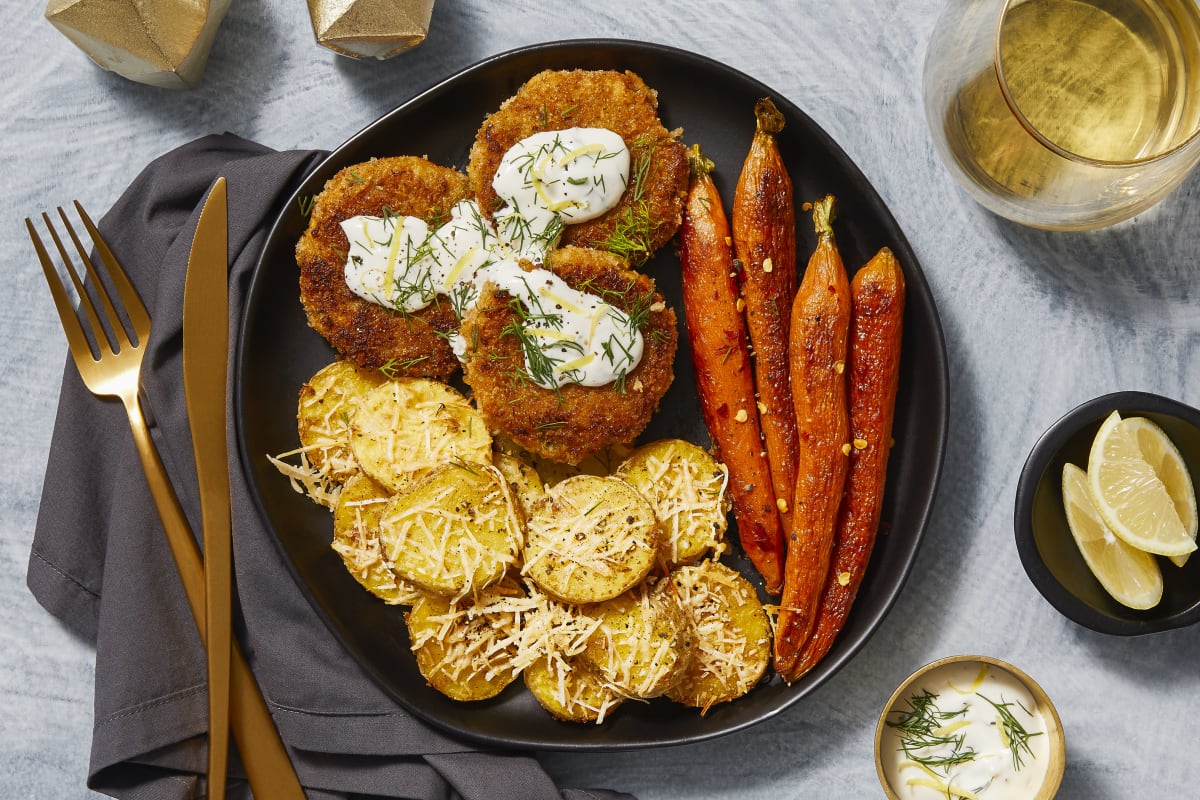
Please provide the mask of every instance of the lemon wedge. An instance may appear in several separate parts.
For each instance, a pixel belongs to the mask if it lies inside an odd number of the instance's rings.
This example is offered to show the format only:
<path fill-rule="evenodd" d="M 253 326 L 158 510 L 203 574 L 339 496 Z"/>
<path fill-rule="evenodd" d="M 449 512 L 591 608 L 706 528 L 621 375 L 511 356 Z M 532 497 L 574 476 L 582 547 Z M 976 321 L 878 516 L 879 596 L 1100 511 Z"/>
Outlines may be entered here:
<path fill-rule="evenodd" d="M 1127 543 L 1149 553 L 1175 557 L 1185 556 L 1196 549 L 1196 500 L 1182 457 L 1161 428 L 1142 416 L 1122 419 L 1115 410 L 1101 426 L 1092 444 L 1087 469 L 1088 482 L 1097 511 L 1110 530 Z"/>
<path fill-rule="evenodd" d="M 1062 493 L 1068 526 L 1084 560 L 1104 589 L 1116 600 L 1129 608 L 1143 610 L 1154 607 L 1161 599 L 1163 591 L 1163 579 L 1157 561 L 1152 555 L 1129 545 L 1113 534 L 1101 517 L 1093 503 L 1086 473 L 1074 464 L 1066 463 L 1063 470 Z"/>

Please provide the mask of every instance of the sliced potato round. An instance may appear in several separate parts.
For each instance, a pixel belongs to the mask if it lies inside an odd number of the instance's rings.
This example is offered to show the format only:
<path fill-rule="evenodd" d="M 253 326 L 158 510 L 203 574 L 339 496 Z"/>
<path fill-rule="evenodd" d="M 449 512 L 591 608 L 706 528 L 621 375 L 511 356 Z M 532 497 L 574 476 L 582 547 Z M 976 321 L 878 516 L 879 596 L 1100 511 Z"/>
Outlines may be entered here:
<path fill-rule="evenodd" d="M 600 625 L 590 637 L 582 658 L 608 682 L 627 695 L 647 699 L 663 695 L 682 677 L 691 661 L 695 634 L 689 618 L 676 599 L 670 581 L 662 580 L 653 588 L 642 585 L 616 598 L 587 608 L 585 613 L 600 620 Z"/>
<path fill-rule="evenodd" d="M 523 671 L 524 682 L 539 704 L 555 718 L 564 721 L 585 723 L 592 722 L 601 723 L 624 699 L 622 695 L 610 686 L 596 673 L 586 666 L 581 660 L 553 655 L 539 659 Z"/>
<path fill-rule="evenodd" d="M 347 570 L 363 587 L 389 604 L 411 604 L 417 598 L 417 590 L 413 585 L 399 578 L 384 555 L 378 534 L 379 519 L 391 495 L 389 491 L 362 473 L 351 476 L 346 482 L 333 511 L 334 536 L 331 546 L 342 558 Z"/>
<path fill-rule="evenodd" d="M 693 656 L 679 681 L 665 693 L 671 700 L 705 710 L 716 704 L 734 699 L 746 693 L 762 678 L 770 660 L 771 640 L 769 621 L 753 586 L 740 574 L 719 562 L 706 561 L 696 565 L 681 567 L 670 574 L 680 605 L 691 618 L 696 634 Z"/>
<path fill-rule="evenodd" d="M 360 471 L 349 444 L 350 421 L 361 398 L 371 390 L 385 382 L 387 378 L 377 370 L 363 369 L 340 359 L 324 367 L 311 377 L 301 388 L 299 393 L 297 418 L 300 443 L 308 459 L 315 468 L 330 479 L 340 483 Z"/>
<path fill-rule="evenodd" d="M 366 393 L 350 420 L 350 442 L 353 455 L 363 470 L 378 482 L 395 492 L 401 491 L 436 468 L 455 461 L 488 464 L 491 458 L 491 439 L 483 419 L 461 394 L 448 385 L 422 378 L 400 378 L 381 385 Z"/>
<path fill-rule="evenodd" d="M 665 439 L 639 446 L 620 464 L 615 474 L 637 489 L 651 503 L 662 533 L 660 549 L 668 565 L 691 564 L 709 552 L 719 556 L 723 550 L 730 500 L 726 493 L 728 470 L 703 449 L 687 441 L 676 439 Z"/>
<path fill-rule="evenodd" d="M 411 645 L 421 675 L 438 691 L 455 700 L 464 701 L 485 700 L 498 694 L 520 674 L 512 662 L 518 649 L 513 634 L 513 614 L 508 608 L 508 600 L 522 595 L 513 582 L 488 589 L 472 602 L 472 597 L 456 601 L 436 595 L 422 595 L 405 615 Z"/>
<path fill-rule="evenodd" d="M 385 555 L 397 575 L 430 593 L 455 597 L 477 592 L 499 580 L 517 562 L 522 538 L 520 523 L 506 482 L 494 466 L 482 464 L 453 463 L 444 465 L 434 470 L 422 481 L 393 497 L 383 509 L 379 522 L 379 535 Z"/>
<path fill-rule="evenodd" d="M 602 601 L 618 596 L 643 580 L 654 565 L 659 535 L 653 510 L 642 496 L 625 482 L 615 478 L 577 475 L 549 488 L 546 497 L 535 505 L 527 522 L 523 572 L 548 594 L 565 602 L 582 604 Z"/>
<path fill-rule="evenodd" d="M 533 467 L 547 487 L 555 485 L 570 477 L 581 474 L 600 476 L 610 475 L 619 463 L 631 452 L 632 448 L 619 444 L 610 445 L 587 457 L 577 465 L 572 465 L 549 460 L 514 442 L 502 434 L 495 436 L 495 444 L 498 451 L 506 453 Z"/>
<path fill-rule="evenodd" d="M 533 505 L 546 496 L 545 486 L 540 475 L 531 465 L 517 457 L 501 451 L 493 451 L 492 456 L 492 463 L 503 475 L 518 506 L 522 512 L 522 519 L 526 520 L 531 512 Z"/>

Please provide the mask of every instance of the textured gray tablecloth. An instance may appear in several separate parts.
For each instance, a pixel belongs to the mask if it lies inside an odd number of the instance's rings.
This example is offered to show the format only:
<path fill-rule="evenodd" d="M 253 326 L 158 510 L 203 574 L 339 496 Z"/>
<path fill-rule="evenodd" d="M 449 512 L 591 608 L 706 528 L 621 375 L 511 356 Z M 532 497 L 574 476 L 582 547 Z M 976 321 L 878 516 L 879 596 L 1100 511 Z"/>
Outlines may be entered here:
<path fill-rule="evenodd" d="M 331 148 L 412 95 L 487 55 L 534 42 L 593 36 L 638 38 L 693 50 L 741 69 L 798 104 L 836 139 L 877 188 L 909 237 L 937 301 L 949 348 L 951 375 L 950 440 L 938 503 L 918 561 L 898 603 L 871 641 L 837 676 L 794 708 L 748 730 L 704 744 L 650 751 L 539 754 L 540 761 L 561 785 L 609 787 L 649 800 L 660 798 L 861 798 L 881 796 L 871 757 L 875 719 L 895 685 L 914 668 L 943 655 L 974 651 L 1010 660 L 1038 680 L 1055 701 L 1067 731 L 1069 761 L 1060 799 L 1191 797 L 1200 778 L 1193 751 L 1200 682 L 1200 637 L 1194 629 L 1129 640 L 1093 634 L 1060 617 L 1035 591 L 1020 568 L 1011 532 L 1016 473 L 1039 434 L 1064 412 L 1086 399 L 1118 389 L 1144 389 L 1200 405 L 1200 274 L 1195 243 L 1200 230 L 1200 176 L 1194 175 L 1159 207 L 1115 228 L 1092 234 L 1051 234 L 1011 226 L 977 207 L 952 182 L 931 148 L 919 95 L 925 43 L 942 2 L 665 0 L 652 6 L 623 0 L 583 7 L 545 0 L 511 4 L 472 0 L 437 0 L 429 41 L 387 62 L 351 62 L 316 46 L 302 4 L 270 1 L 233 4 L 214 45 L 202 87 L 182 94 L 151 89 L 99 70 L 42 19 L 38 5 L 4 3 L 8 40 L 0 56 L 5 82 L 0 108 L 5 303 L 0 318 L 7 353 L 0 362 L 0 452 L 7 455 L 0 477 L 0 641 L 0 797 L 83 798 L 94 716 L 91 647 L 40 608 L 24 584 L 61 381 L 65 344 L 20 219 L 77 197 L 91 210 L 104 211 L 150 160 L 196 137 L 228 130 L 278 150 Z"/>

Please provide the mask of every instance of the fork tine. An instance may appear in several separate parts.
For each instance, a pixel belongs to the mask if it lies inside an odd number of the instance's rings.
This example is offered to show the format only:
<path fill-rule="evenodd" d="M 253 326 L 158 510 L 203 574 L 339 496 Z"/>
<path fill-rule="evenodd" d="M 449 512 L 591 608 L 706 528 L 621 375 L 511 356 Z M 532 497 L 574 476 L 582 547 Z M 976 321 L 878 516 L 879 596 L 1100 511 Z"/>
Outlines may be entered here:
<path fill-rule="evenodd" d="M 148 335 L 150 326 L 150 318 L 140 295 L 130 281 L 104 239 L 80 203 L 76 200 L 74 206 L 90 236 L 97 252 L 104 264 L 134 328 L 139 344 L 143 343 Z"/>
<path fill-rule="evenodd" d="M 44 245 L 31 219 L 26 218 L 27 229 L 39 259 L 72 353 L 78 364 L 85 353 L 94 361 L 95 357 L 77 316 L 74 307 L 51 258 Z M 94 325 L 99 328 L 93 311 L 91 317 Z M 51 234 L 57 240 L 53 227 L 49 227 Z M 69 270 L 73 279 L 78 280 L 73 271 Z"/>
<path fill-rule="evenodd" d="M 114 343 L 110 337 L 114 350 L 119 352 L 133 346 L 120 317 L 115 310 L 108 292 L 92 262 L 87 249 L 81 242 L 63 209 L 59 207 L 57 211 L 78 254 L 88 277 L 104 309 L 111 333 L 116 338 Z M 66 260 L 66 253 L 62 254 Z"/>
<path fill-rule="evenodd" d="M 80 274 L 51 219 L 47 213 L 43 212 L 42 217 L 48 232 L 57 249 L 59 256 L 79 298 L 79 307 L 85 314 L 95 341 L 96 348 L 95 355 L 100 357 L 106 344 L 114 352 L 118 349 L 113 339 L 101 325 L 90 295 L 86 292 Z M 85 258 L 85 265 L 90 265 Z"/>

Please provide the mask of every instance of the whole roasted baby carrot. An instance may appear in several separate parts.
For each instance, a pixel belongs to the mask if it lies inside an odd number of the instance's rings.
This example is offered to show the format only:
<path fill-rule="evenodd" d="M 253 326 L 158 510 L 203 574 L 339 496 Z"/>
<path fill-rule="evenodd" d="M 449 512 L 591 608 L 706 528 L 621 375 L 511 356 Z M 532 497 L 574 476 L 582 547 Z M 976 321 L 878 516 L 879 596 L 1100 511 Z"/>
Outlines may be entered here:
<path fill-rule="evenodd" d="M 691 345 L 694 371 L 704 419 L 720 460 L 729 468 L 729 489 L 742 549 L 763 577 L 767 592 L 778 595 L 783 576 L 783 531 L 774 496 L 755 405 L 754 386 L 745 322 L 738 308 L 738 298 L 727 217 L 710 173 L 714 165 L 694 145 L 689 152 L 691 172 L 679 240 L 685 318 Z"/>
<path fill-rule="evenodd" d="M 791 388 L 788 352 L 791 306 L 796 290 L 796 222 L 792 183 L 775 138 L 786 122 L 770 98 L 763 98 L 755 104 L 756 129 L 735 190 L 731 216 L 735 257 L 742 263 L 739 275 L 753 355 L 761 425 L 777 503 L 786 531 L 791 523 L 798 443 Z"/>
<path fill-rule="evenodd" d="M 851 305 L 849 281 L 832 232 L 834 198 L 829 195 L 813 205 L 813 218 L 818 240 L 793 304 L 790 341 L 791 378 L 800 445 L 792 527 L 789 532 L 783 592 L 777 619 L 774 658 L 775 669 L 787 683 L 798 678 L 799 657 L 815 626 L 816 612 L 829 569 L 834 539 L 834 530 L 848 466 L 850 443 L 845 374 Z"/>
<path fill-rule="evenodd" d="M 852 307 L 849 341 L 848 396 L 852 446 L 845 490 L 835 531 L 833 558 L 819 606 L 815 630 L 802 651 L 796 670 L 797 678 L 810 670 L 826 655 L 845 622 L 862 581 L 875 542 L 882 506 L 898 386 L 905 290 L 903 272 L 893 253 L 885 247 L 858 272 L 851 283 Z"/>

